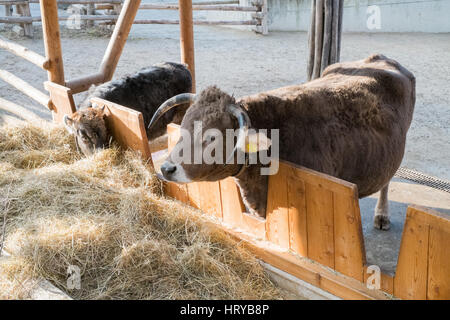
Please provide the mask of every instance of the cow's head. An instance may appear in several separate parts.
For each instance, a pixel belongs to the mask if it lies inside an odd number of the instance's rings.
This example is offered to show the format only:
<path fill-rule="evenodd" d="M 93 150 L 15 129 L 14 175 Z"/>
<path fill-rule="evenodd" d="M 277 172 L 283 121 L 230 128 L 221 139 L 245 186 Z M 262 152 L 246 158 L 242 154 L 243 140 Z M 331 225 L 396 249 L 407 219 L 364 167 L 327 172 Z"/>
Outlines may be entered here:
<path fill-rule="evenodd" d="M 250 120 L 244 107 L 236 103 L 234 98 L 215 87 L 209 87 L 196 96 L 189 94 L 180 95 L 168 100 L 158 110 L 151 121 L 150 126 L 165 112 L 177 105 L 188 102 L 194 102 L 187 111 L 181 123 L 181 137 L 167 159 L 161 167 L 161 171 L 165 179 L 180 183 L 186 183 L 194 181 L 215 181 L 238 174 L 245 164 L 239 154 L 243 156 L 245 152 L 257 152 L 263 148 L 267 149 L 270 143 L 268 138 L 259 134 L 249 135 L 247 130 L 251 127 Z M 204 157 L 209 154 L 209 160 Z"/>
<path fill-rule="evenodd" d="M 78 111 L 69 117 L 70 116 L 64 115 L 64 123 L 67 130 L 75 136 L 76 143 L 81 152 L 85 155 L 88 156 L 92 154 L 97 150 L 107 147 L 109 143 L 109 137 L 105 122 L 104 108 L 89 107 Z"/>

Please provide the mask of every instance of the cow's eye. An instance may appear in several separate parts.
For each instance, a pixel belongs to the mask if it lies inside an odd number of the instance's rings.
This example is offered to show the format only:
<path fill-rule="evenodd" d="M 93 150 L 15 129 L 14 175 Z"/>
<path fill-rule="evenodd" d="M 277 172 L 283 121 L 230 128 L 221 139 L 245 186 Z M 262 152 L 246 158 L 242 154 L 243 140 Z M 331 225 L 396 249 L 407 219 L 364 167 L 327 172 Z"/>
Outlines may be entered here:
<path fill-rule="evenodd" d="M 78 131 L 79 135 L 83 141 L 89 141 L 89 136 L 88 136 L 86 131 L 84 130 L 80 130 Z"/>
<path fill-rule="evenodd" d="M 205 142 L 208 143 L 210 143 L 214 141 L 215 141 L 215 136 L 208 136 L 205 138 Z"/>

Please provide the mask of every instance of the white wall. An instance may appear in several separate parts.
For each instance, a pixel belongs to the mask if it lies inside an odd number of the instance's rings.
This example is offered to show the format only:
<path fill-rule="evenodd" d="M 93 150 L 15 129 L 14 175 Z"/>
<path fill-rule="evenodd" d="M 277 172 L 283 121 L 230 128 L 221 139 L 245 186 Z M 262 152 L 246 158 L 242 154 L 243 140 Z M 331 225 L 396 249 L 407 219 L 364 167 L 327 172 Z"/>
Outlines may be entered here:
<path fill-rule="evenodd" d="M 450 0 L 344 0 L 344 31 L 358 32 L 450 32 Z M 311 5 L 311 0 L 269 0 L 269 29 L 272 31 L 304 31 L 308 30 L 310 17 Z M 366 26 L 369 15 L 367 11 L 368 6 L 378 6 L 380 11 L 380 29 L 370 29 Z"/>

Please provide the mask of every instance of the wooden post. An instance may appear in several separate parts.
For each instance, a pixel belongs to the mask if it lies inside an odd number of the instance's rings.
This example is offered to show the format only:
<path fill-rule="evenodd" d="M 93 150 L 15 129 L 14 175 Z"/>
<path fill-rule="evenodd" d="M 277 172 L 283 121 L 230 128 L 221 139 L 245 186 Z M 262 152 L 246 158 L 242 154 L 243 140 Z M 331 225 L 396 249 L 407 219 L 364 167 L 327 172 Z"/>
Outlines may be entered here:
<path fill-rule="evenodd" d="M 308 81 L 312 80 L 313 78 L 314 59 L 315 53 L 315 20 L 316 4 L 316 0 L 312 0 L 311 17 L 308 45 L 309 47 L 309 55 L 307 69 L 307 77 Z"/>
<path fill-rule="evenodd" d="M 31 17 L 31 13 L 29 5 L 29 1 L 25 1 L 24 3 L 18 4 L 16 6 L 17 13 L 24 17 Z M 28 37 L 33 37 L 33 29 L 32 22 L 27 22 L 21 24 L 24 30 L 24 35 Z"/>
<path fill-rule="evenodd" d="M 11 16 L 12 14 L 12 5 L 7 4 L 6 6 L 5 4 L 5 16 Z"/>
<path fill-rule="evenodd" d="M 60 31 L 58 19 L 57 2 L 56 0 L 40 0 L 40 7 L 42 19 L 43 34 L 45 47 L 46 57 L 50 64 L 48 71 L 48 77 L 49 81 L 62 85 L 64 85 L 64 71 L 60 38 Z"/>
<path fill-rule="evenodd" d="M 315 55 L 313 73 L 313 79 L 320 77 L 322 49 L 323 43 L 323 18 L 324 0 L 317 0 L 316 4 L 315 31 Z"/>
<path fill-rule="evenodd" d="M 332 35 L 332 29 L 333 7 L 333 0 L 325 0 L 324 5 L 324 26 L 323 45 L 321 63 L 321 74 L 325 68 L 329 65 L 330 59 L 330 55 Z"/>
<path fill-rule="evenodd" d="M 343 0 L 313 0 L 312 5 L 311 22 L 309 34 L 309 54 L 307 70 L 307 77 L 309 81 L 320 77 L 323 71 L 328 65 L 339 62 L 340 58 L 340 51 L 342 27 L 343 7 Z"/>
<path fill-rule="evenodd" d="M 95 15 L 95 4 L 88 4 L 87 7 L 87 15 Z M 94 21 L 92 20 L 87 20 L 86 24 L 88 28 L 89 27 L 93 27 L 94 25 Z"/>
<path fill-rule="evenodd" d="M 186 64 L 187 64 L 192 76 L 192 90 L 194 93 L 196 89 L 195 74 L 194 42 L 193 20 L 192 5 L 192 0 L 179 0 L 180 29 L 180 37 L 181 57 L 181 61 Z"/>
<path fill-rule="evenodd" d="M 100 67 L 100 71 L 104 76 L 104 83 L 111 80 L 119 60 L 127 39 L 131 28 L 140 5 L 141 0 L 126 0 L 124 4 L 116 25 L 112 36 Z"/>

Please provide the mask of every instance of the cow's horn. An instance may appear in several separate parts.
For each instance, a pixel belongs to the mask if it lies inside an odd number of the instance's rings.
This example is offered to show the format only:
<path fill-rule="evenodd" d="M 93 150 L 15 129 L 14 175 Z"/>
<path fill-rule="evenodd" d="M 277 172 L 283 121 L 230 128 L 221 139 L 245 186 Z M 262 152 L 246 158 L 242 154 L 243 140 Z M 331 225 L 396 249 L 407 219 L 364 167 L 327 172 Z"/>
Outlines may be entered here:
<path fill-rule="evenodd" d="M 248 133 L 248 130 L 251 125 L 250 119 L 247 113 L 241 106 L 235 105 L 229 105 L 229 110 L 231 114 L 237 118 L 239 127 L 239 132 L 236 144 L 232 152 L 227 159 L 226 163 L 231 163 L 237 150 L 240 148 L 245 151 L 245 143 L 246 137 Z"/>
<path fill-rule="evenodd" d="M 194 100 L 196 96 L 195 94 L 188 93 L 184 93 L 175 96 L 169 99 L 162 104 L 157 110 L 154 114 L 148 126 L 149 131 L 162 115 L 171 109 L 177 106 L 188 103 L 192 103 Z"/>

